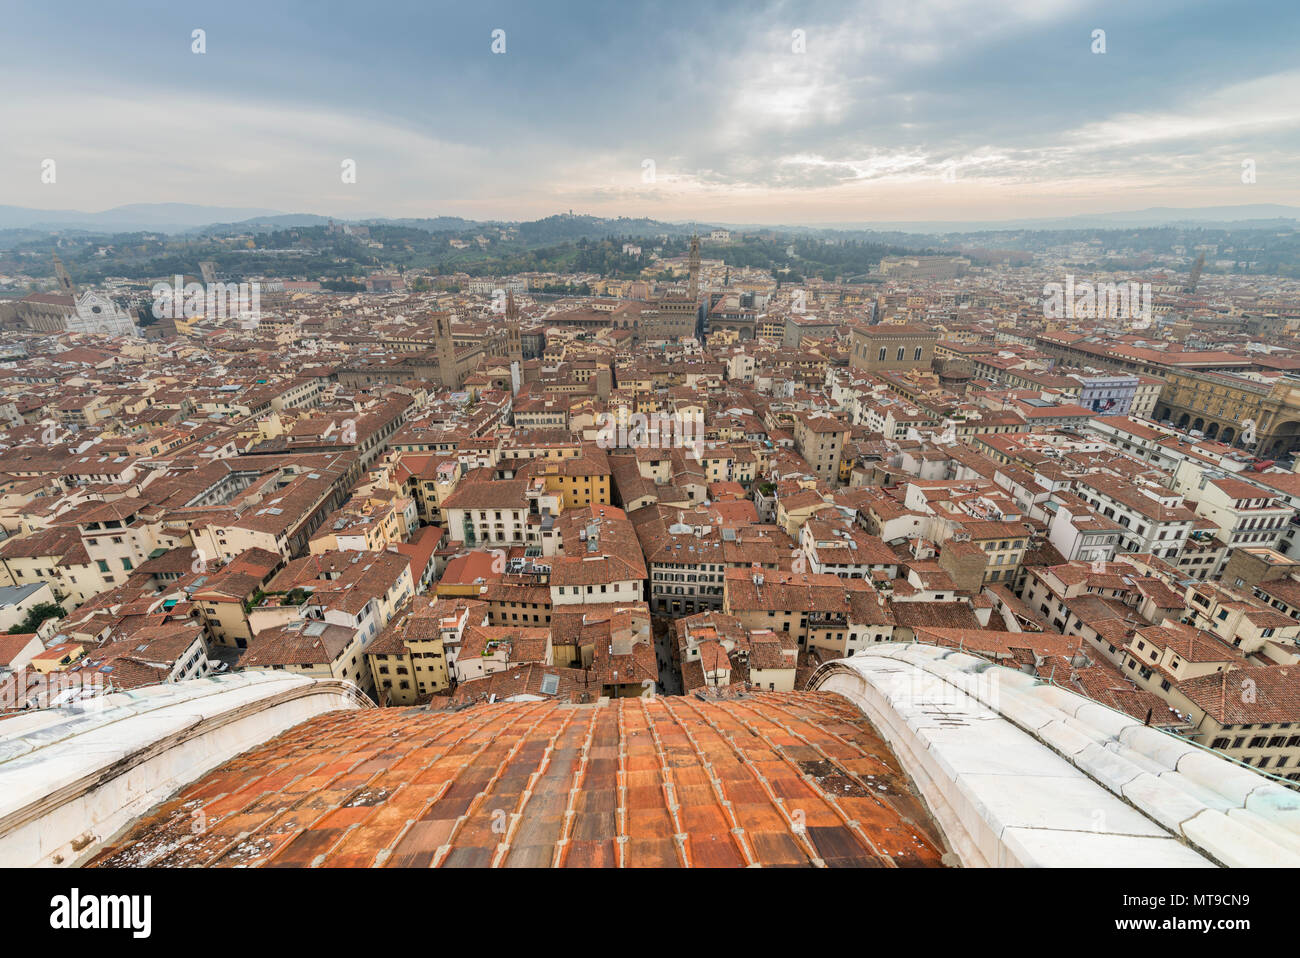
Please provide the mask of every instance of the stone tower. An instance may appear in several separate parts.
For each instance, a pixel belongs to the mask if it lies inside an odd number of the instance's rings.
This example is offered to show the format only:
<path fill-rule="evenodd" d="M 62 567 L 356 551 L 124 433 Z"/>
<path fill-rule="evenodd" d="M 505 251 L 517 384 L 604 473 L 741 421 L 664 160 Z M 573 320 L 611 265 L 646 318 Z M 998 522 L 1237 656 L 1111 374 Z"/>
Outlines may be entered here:
<path fill-rule="evenodd" d="M 689 268 L 689 277 L 688 298 L 693 302 L 698 302 L 699 294 L 700 260 L 698 235 L 692 235 L 688 264 Z"/>
<path fill-rule="evenodd" d="M 451 328 L 451 318 L 449 313 L 436 313 L 434 317 L 435 323 L 436 350 L 439 369 L 439 376 L 441 384 L 455 391 L 460 386 L 454 341 Z"/>
<path fill-rule="evenodd" d="M 513 292 L 510 292 L 507 297 L 506 310 L 506 357 L 512 363 L 522 363 L 523 357 L 521 332 L 519 322 L 519 309 L 513 298 Z"/>
<path fill-rule="evenodd" d="M 58 285 L 58 289 L 61 294 L 70 296 L 75 300 L 79 295 L 79 291 L 65 267 L 60 257 L 55 253 L 53 257 L 53 263 Z"/>

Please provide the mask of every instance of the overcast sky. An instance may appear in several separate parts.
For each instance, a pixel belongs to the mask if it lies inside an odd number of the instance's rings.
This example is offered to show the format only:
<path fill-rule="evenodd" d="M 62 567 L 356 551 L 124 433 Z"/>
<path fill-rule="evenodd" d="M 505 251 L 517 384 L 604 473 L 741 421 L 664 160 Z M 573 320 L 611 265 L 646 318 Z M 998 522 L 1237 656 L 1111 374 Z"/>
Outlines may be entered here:
<path fill-rule="evenodd" d="M 71 2 L 9 0 L 0 13 L 0 204 L 95 211 L 128 203 L 179 202 L 326 214 L 527 219 L 562 211 L 745 223 L 792 223 L 1053 216 L 1143 208 L 1300 202 L 1300 2 L 1074 2 L 1067 0 L 898 0 L 854 3 L 597 0 L 462 2 Z M 194 29 L 206 31 L 206 53 L 192 53 Z M 356 183 L 341 182 L 343 160 L 356 163 Z M 45 159 L 56 161 L 54 184 L 40 181 Z M 1254 160 L 1256 183 L 1241 182 L 1245 160 Z M 505 30 L 505 53 L 491 52 L 496 29 Z M 1105 54 L 1092 52 L 1097 29 L 1105 30 Z"/>

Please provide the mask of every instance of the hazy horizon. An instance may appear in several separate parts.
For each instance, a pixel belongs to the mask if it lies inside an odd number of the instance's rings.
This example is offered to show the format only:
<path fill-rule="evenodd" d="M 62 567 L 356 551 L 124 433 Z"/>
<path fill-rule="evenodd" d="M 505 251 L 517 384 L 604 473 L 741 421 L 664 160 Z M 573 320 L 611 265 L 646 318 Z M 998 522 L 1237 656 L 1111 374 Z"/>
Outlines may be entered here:
<path fill-rule="evenodd" d="M 805 223 L 793 222 L 744 223 L 693 219 L 680 220 L 609 216 L 600 218 L 605 222 L 654 223 L 672 227 L 725 228 L 735 231 L 792 231 L 899 234 L 936 237 L 965 233 L 1076 230 L 1080 231 L 1199 227 L 1214 228 L 1256 228 L 1279 219 L 1300 223 L 1300 208 L 1270 204 L 1238 206 L 1109 211 L 1077 217 L 953 221 L 933 220 Z M 177 235 L 218 225 L 271 224 L 306 226 L 311 222 L 293 223 L 299 217 L 316 221 L 388 223 L 419 222 L 427 218 L 362 213 L 350 217 L 266 209 L 242 209 L 181 203 L 130 204 L 101 211 L 73 210 L 40 210 L 0 205 L 0 231 L 17 229 L 100 233 L 159 232 Z M 467 224 L 531 222 L 519 217 L 464 219 Z M 579 218 L 589 214 L 572 210 Z"/>

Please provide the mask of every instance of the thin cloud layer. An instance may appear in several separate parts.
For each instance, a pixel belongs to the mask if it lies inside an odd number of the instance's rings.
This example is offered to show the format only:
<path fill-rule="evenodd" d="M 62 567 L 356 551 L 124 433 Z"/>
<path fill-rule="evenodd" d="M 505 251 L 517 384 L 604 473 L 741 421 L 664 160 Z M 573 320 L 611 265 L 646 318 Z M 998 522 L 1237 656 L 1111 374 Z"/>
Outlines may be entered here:
<path fill-rule="evenodd" d="M 168 5 L 109 11 L 76 2 L 55 12 L 33 3 L 12 9 L 0 47 L 0 78 L 13 93 L 0 108 L 0 203 L 55 209 L 100 209 L 128 203 L 169 201 L 272 208 L 296 212 L 525 218 L 572 208 L 596 214 L 791 222 L 1055 215 L 1119 208 L 1129 202 L 1186 206 L 1300 200 L 1300 78 L 1289 53 L 1300 11 L 1293 3 L 1113 5 L 1071 2 L 723 3 L 681 17 L 661 5 L 576 3 L 558 9 L 510 2 L 448 12 L 416 4 L 294 5 L 273 11 L 239 1 L 179 11 Z M 44 159 L 58 163 L 56 183 L 40 181 Z M 339 178 L 345 158 L 358 164 L 355 184 Z M 206 53 L 191 52 L 195 28 L 205 29 Z M 1241 182 L 1244 160 L 1255 161 L 1256 183 Z M 505 53 L 491 52 L 495 29 L 505 30 Z M 127 48 L 142 52 L 135 61 L 104 54 Z M 1098 29 L 1105 30 L 1106 53 L 1093 53 Z M 48 70 L 51 49 L 60 49 L 60 70 Z"/>

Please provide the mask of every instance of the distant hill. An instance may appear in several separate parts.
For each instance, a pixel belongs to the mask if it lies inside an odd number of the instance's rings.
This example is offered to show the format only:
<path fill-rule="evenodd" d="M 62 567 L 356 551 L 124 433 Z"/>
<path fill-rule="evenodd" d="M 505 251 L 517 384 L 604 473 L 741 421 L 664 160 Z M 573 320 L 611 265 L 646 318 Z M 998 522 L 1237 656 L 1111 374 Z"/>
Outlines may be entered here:
<path fill-rule="evenodd" d="M 493 223 L 469 220 L 458 217 L 441 216 L 433 218 L 389 218 L 379 217 L 367 218 L 360 221 L 362 225 L 385 225 L 424 230 L 428 232 L 462 232 L 481 228 L 490 225 L 502 225 Z"/>
<path fill-rule="evenodd" d="M 981 221 L 906 221 L 838 223 L 801 227 L 780 227 L 791 230 L 848 230 L 897 231 L 930 234 L 1009 230 L 1060 230 L 1110 228 L 1156 228 L 1166 226 L 1218 226 L 1229 224 L 1245 227 L 1293 226 L 1300 218 L 1300 207 L 1277 204 L 1255 204 L 1251 205 L 1192 208 L 1155 207 L 1142 210 L 1073 215 L 1066 217 L 1052 217 Z"/>
<path fill-rule="evenodd" d="M 516 230 L 518 241 L 528 247 L 618 236 L 649 237 L 659 235 L 674 237 L 687 236 L 694 232 L 706 233 L 714 227 L 698 224 L 675 224 L 643 218 L 607 218 L 585 215 L 560 214 L 533 221 L 476 221 L 459 217 L 403 218 L 369 217 L 352 220 L 308 214 L 274 214 L 254 217 L 240 221 L 213 223 L 186 230 L 186 234 L 217 235 L 321 226 L 331 221 L 372 227 L 383 226 L 417 230 L 431 234 L 470 234 L 508 229 Z"/>
<path fill-rule="evenodd" d="M 1067 216 L 979 221 L 871 221 L 822 224 L 729 224 L 673 223 L 644 218 L 559 214 L 532 221 L 479 221 L 450 216 L 393 218 L 377 216 L 350 218 L 259 209 L 219 207 L 176 203 L 126 205 L 95 213 L 70 210 L 47 210 L 0 205 L 0 230 L 82 231 L 107 234 L 141 232 L 213 234 L 317 226 L 330 222 L 393 226 L 435 233 L 456 233 L 505 228 L 517 229 L 521 240 L 529 244 L 572 241 L 618 235 L 645 237 L 664 234 L 673 237 L 705 232 L 719 225 L 739 230 L 778 230 L 786 233 L 823 236 L 845 231 L 894 232 L 929 235 L 990 231 L 1148 228 L 1174 226 L 1294 227 L 1300 220 L 1300 207 L 1267 204 L 1190 208 L 1159 207 L 1137 210 Z"/>
<path fill-rule="evenodd" d="M 673 224 L 642 218 L 605 218 L 583 215 L 571 215 L 563 214 L 517 224 L 520 238 L 527 243 L 544 242 L 557 242 L 569 240 L 600 238 L 611 235 L 637 236 L 641 237 L 662 234 L 673 236 L 688 235 L 692 232 L 709 229 L 695 224 Z"/>
<path fill-rule="evenodd" d="M 199 235 L 217 235 L 237 233 L 250 233 L 326 225 L 330 222 L 344 222 L 335 218 L 313 214 L 277 214 L 273 213 L 227 222 L 210 222 L 178 232 Z"/>
<path fill-rule="evenodd" d="M 257 217 L 278 215 L 275 211 L 252 208 L 228 208 L 176 203 L 126 205 L 95 213 L 72 210 L 44 210 L 13 206 L 0 206 L 0 229 L 24 228 L 50 230 L 74 229 L 95 232 L 119 233 L 144 231 L 181 232 L 218 221 L 239 221 Z"/>
<path fill-rule="evenodd" d="M 95 213 L 72 210 L 45 210 L 13 206 L 0 206 L 0 230 L 75 231 L 110 234 L 142 232 L 212 234 L 319 226 L 330 222 L 403 227 L 433 233 L 459 233 L 507 227 L 518 229 L 522 240 L 531 243 L 600 238 L 611 235 L 650 236 L 660 234 L 679 236 L 711 228 L 697 224 L 675 224 L 643 218 L 608 218 L 584 215 L 560 214 L 533 221 L 476 221 L 453 216 L 396 218 L 369 216 L 352 219 L 305 213 L 285 213 L 273 210 L 215 207 L 190 204 L 131 204 Z"/>

